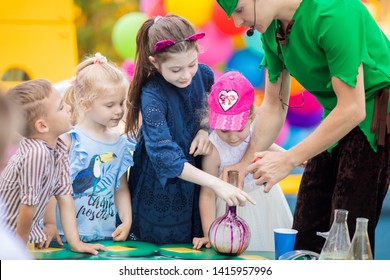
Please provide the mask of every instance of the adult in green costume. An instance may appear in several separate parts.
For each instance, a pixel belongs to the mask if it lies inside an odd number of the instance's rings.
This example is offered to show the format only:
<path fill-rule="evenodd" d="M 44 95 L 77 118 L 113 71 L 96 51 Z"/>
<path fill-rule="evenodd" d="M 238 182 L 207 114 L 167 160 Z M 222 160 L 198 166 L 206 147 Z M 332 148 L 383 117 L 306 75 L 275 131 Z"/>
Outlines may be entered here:
<path fill-rule="evenodd" d="M 234 169 L 253 173 L 257 184 L 266 183 L 265 191 L 284 178 L 297 166 L 307 161 L 298 194 L 293 227 L 298 230 L 296 249 L 304 249 L 320 252 L 324 242 L 323 238 L 316 236 L 316 232 L 328 231 L 333 220 L 334 209 L 345 209 L 349 210 L 348 225 L 351 237 L 354 233 L 357 216 L 369 218 L 368 232 L 373 251 L 375 230 L 390 180 L 390 136 L 389 97 L 388 88 L 390 84 L 390 42 L 360 0 L 216 0 L 229 16 L 233 18 L 236 25 L 258 30 L 261 34 L 264 52 L 264 57 L 261 65 L 267 69 L 265 97 L 256 117 L 254 136 L 247 153 Z M 286 118 L 290 93 L 290 75 L 315 96 L 324 108 L 323 120 L 313 133 L 295 146 L 283 153 L 265 151 L 276 139 Z M 255 157 L 260 159 L 251 164 Z"/>

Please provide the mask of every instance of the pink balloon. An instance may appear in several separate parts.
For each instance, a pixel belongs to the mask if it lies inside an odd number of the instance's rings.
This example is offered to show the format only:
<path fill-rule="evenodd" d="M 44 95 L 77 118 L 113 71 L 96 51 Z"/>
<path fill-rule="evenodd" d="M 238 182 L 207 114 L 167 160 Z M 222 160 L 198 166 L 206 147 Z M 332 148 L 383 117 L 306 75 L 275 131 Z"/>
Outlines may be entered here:
<path fill-rule="evenodd" d="M 283 126 L 276 140 L 275 139 L 275 143 L 281 146 L 286 142 L 289 136 L 290 132 L 290 126 L 288 122 L 286 121 Z"/>
<path fill-rule="evenodd" d="M 148 13 L 152 7 L 156 5 L 157 2 L 159 2 L 159 0 L 140 0 L 139 3 L 139 7 L 141 12 Z"/>
<path fill-rule="evenodd" d="M 140 5 L 139 3 L 140 11 L 141 11 L 150 16 L 155 16 L 159 15 L 163 16 L 167 13 L 166 12 L 163 5 L 163 0 L 140 0 Z"/>
<path fill-rule="evenodd" d="M 214 79 L 215 81 L 220 78 L 223 74 L 223 72 L 216 69 L 213 69 L 214 75 Z"/>
<path fill-rule="evenodd" d="M 147 13 L 150 9 L 150 8 L 154 6 L 158 0 L 140 0 L 139 3 L 139 10 L 142 12 Z"/>
<path fill-rule="evenodd" d="M 122 65 L 122 69 L 127 75 L 130 81 L 132 80 L 134 73 L 134 67 L 135 69 L 134 61 L 129 59 L 127 60 L 125 60 Z"/>
<path fill-rule="evenodd" d="M 207 34 L 203 39 L 198 41 L 199 46 L 201 51 L 199 55 L 199 61 L 208 65 L 212 67 L 221 64 L 225 63 L 229 59 L 233 52 L 234 47 L 232 37 L 222 33 L 211 21 L 199 29 Z"/>
<path fill-rule="evenodd" d="M 318 112 L 322 107 L 320 103 L 317 100 L 314 95 L 313 95 L 308 91 L 303 89 L 302 93 L 299 93 L 293 96 L 290 96 L 289 105 L 292 106 L 297 106 L 299 107 L 290 107 L 289 110 L 296 114 L 300 114 L 309 115 L 313 113 Z M 298 106 L 302 105 L 302 103 L 303 105 L 304 106 L 300 107 Z"/>

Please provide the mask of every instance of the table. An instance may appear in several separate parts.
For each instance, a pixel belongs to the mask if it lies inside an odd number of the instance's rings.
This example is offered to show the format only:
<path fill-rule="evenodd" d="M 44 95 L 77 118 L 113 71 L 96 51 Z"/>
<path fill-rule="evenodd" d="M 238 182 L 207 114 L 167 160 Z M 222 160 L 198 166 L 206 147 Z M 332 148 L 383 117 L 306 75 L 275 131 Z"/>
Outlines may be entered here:
<path fill-rule="evenodd" d="M 153 260 L 173 260 L 177 259 L 198 260 L 265 260 L 274 259 L 274 252 L 268 252 L 246 251 L 238 256 L 233 256 L 218 254 L 213 248 L 203 248 L 199 250 L 192 249 L 192 244 L 173 244 L 157 245 L 150 243 L 138 241 L 126 241 L 122 242 L 106 241 L 96 242 L 108 247 L 108 252 L 100 252 L 96 256 L 88 254 L 72 252 L 67 244 L 63 248 L 33 249 L 31 252 L 35 259 L 42 260 L 66 259 L 81 260 L 126 260 L 130 259 Z"/>

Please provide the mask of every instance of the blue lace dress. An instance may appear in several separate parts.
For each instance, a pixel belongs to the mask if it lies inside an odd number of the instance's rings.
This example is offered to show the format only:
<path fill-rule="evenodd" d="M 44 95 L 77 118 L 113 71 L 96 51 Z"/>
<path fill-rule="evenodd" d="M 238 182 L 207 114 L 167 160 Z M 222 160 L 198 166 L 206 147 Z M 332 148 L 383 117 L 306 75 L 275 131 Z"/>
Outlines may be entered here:
<path fill-rule="evenodd" d="M 204 116 L 207 103 L 207 95 L 214 81 L 214 76 L 212 71 L 208 66 L 199 64 L 199 68 L 190 85 L 185 88 L 178 88 L 167 82 L 159 73 L 142 88 L 141 103 L 142 117 L 141 138 L 134 153 L 134 165 L 130 171 L 129 185 L 132 198 L 133 216 L 133 222 L 129 238 L 158 244 L 175 243 L 191 243 L 193 236 L 202 236 L 198 204 L 199 192 L 199 186 L 177 178 L 182 172 L 185 161 L 199 168 L 201 160 L 199 156 L 195 158 L 189 154 L 190 145 L 200 127 L 200 121 Z"/>

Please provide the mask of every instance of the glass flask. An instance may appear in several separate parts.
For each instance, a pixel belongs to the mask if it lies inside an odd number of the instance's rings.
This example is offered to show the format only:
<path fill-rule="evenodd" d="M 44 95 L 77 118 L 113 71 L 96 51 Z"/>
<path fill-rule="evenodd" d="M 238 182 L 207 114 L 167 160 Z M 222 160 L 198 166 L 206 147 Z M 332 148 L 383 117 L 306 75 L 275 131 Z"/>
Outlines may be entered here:
<path fill-rule="evenodd" d="M 346 259 L 351 242 L 347 225 L 347 221 L 348 211 L 344 209 L 335 209 L 334 220 L 330 230 L 327 235 L 325 243 L 320 254 L 319 260 L 344 260 Z M 318 235 L 324 236 L 324 234 L 320 234 Z"/>
<path fill-rule="evenodd" d="M 236 210 L 236 206 L 230 206 L 226 205 L 226 211 L 224 215 L 218 218 L 214 221 L 210 227 L 209 234 L 209 240 L 211 245 L 215 251 L 221 254 L 232 255 L 238 255 L 244 252 L 247 248 L 249 244 L 250 238 L 250 230 L 248 225 L 246 221 L 237 215 Z M 228 171 L 229 183 L 237 187 L 238 171 Z"/>
<path fill-rule="evenodd" d="M 348 260 L 373 260 L 373 257 L 367 230 L 368 224 L 368 219 L 364 218 L 356 218 L 356 228 L 347 257 Z"/>
<path fill-rule="evenodd" d="M 280 256 L 279 259 L 280 260 L 318 260 L 320 255 L 317 253 L 312 251 L 304 250 L 296 250 L 288 252 L 287 252 Z"/>

